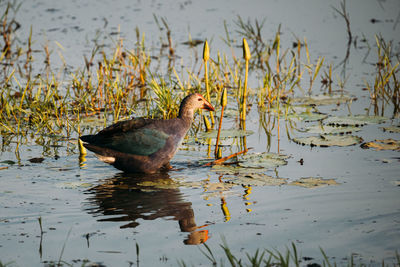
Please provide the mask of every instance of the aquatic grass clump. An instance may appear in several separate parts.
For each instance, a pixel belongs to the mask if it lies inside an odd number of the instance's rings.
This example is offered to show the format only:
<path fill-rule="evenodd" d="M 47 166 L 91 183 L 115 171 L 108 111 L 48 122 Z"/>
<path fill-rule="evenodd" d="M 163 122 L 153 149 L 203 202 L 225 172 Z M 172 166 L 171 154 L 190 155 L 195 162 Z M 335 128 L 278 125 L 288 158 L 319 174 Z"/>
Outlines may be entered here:
<path fill-rule="evenodd" d="M 19 136 L 33 133 L 45 136 L 49 134 L 69 138 L 75 137 L 85 131 L 94 131 L 92 126 L 80 127 L 82 120 L 96 116 L 96 120 L 102 121 L 103 125 L 133 116 L 171 118 L 177 115 L 179 101 L 187 94 L 195 91 L 205 94 L 208 100 L 217 99 L 225 88 L 229 96 L 237 99 L 238 111 L 234 121 L 245 130 L 246 115 L 255 101 L 257 103 L 260 125 L 266 132 L 269 145 L 273 128 L 278 130 L 278 144 L 280 139 L 281 117 L 286 119 L 295 95 L 300 94 L 311 94 L 320 76 L 323 85 L 327 85 L 328 93 L 332 93 L 333 73 L 332 63 L 322 75 L 325 62 L 322 56 L 315 60 L 310 56 L 307 41 L 296 38 L 296 46 L 286 48 L 281 41 L 281 29 L 280 25 L 270 42 L 262 34 L 264 21 L 245 21 L 239 17 L 235 23 L 237 32 L 242 38 L 230 38 L 226 24 L 226 42 L 232 50 L 232 57 L 217 52 L 215 58 L 211 60 L 208 41 L 204 41 L 203 54 L 204 78 L 200 75 L 202 68 L 189 70 L 183 67 L 179 77 L 176 71 L 175 50 L 171 37 L 171 30 L 164 18 L 160 22 L 155 18 L 162 34 L 166 31 L 167 40 L 161 39 L 160 53 L 156 57 L 145 43 L 145 35 L 135 28 L 137 41 L 133 48 L 127 49 L 120 37 L 113 41 L 114 47 L 107 50 L 96 41 L 92 50 L 88 56 L 84 56 L 85 65 L 62 80 L 61 75 L 53 72 L 51 66 L 52 62 L 46 60 L 46 71 L 41 75 L 31 77 L 32 49 L 32 28 L 24 47 L 19 47 L 20 43 L 15 39 L 13 32 L 18 29 L 18 25 L 11 13 L 20 7 L 14 3 L 9 6 L 1 18 L 3 22 L 3 34 L 7 34 L 7 44 L 0 56 L 2 60 L 0 103 L 0 131 L 5 134 Z M 379 61 L 375 85 L 367 85 L 374 100 L 393 101 L 397 114 L 399 102 L 398 62 L 393 63 L 396 59 L 389 44 L 377 37 Z M 256 75 L 263 77 L 258 88 L 248 88 L 249 70 Z M 234 47 L 240 45 L 233 40 L 241 40 L 242 44 L 244 63 L 235 56 Z M 207 116 L 203 118 L 207 130 L 211 130 L 215 123 L 213 114 L 209 123 Z M 156 76 L 160 69 L 167 58 L 169 64 L 165 74 Z M 44 58 L 49 58 L 49 46 L 42 51 Z M 291 121 L 286 124 L 286 133 L 295 124 Z M 242 150 L 246 149 L 245 136 L 242 140 Z M 161 51 L 167 47 L 169 51 L 167 56 Z M 339 87 L 344 86 L 344 82 L 338 81 Z M 198 124 L 194 124 L 195 133 L 198 129 Z M 204 79 L 205 87 L 201 86 Z"/>
<path fill-rule="evenodd" d="M 371 84 L 365 80 L 365 84 L 370 94 L 370 97 L 374 105 L 375 110 L 375 114 L 379 114 L 379 101 L 381 101 L 381 113 L 383 116 L 383 111 L 386 104 L 390 102 L 394 105 L 394 115 L 400 110 L 400 80 L 398 76 L 400 61 L 398 54 L 396 57 L 393 53 L 392 42 L 387 42 L 380 36 L 375 36 L 377 51 L 376 71 L 373 84 Z"/>
<path fill-rule="evenodd" d="M 222 256 L 217 256 L 216 251 L 205 243 L 203 244 L 203 248 L 199 248 L 202 255 L 214 266 L 226 266 L 239 267 L 248 266 L 257 267 L 261 266 L 266 267 L 280 266 L 284 267 L 297 266 L 326 266 L 331 267 L 339 265 L 352 267 L 357 266 L 370 266 L 379 265 L 377 262 L 373 263 L 366 263 L 361 260 L 356 261 L 353 254 L 348 259 L 341 263 L 332 262 L 327 253 L 320 247 L 321 259 L 316 259 L 309 257 L 301 256 L 296 245 L 292 242 L 290 247 L 286 247 L 285 253 L 276 249 L 272 250 L 268 249 L 257 249 L 253 254 L 245 253 L 245 255 L 239 255 L 230 249 L 225 238 L 222 238 L 222 244 L 219 245 L 222 250 Z M 395 258 L 391 264 L 387 265 L 387 262 L 382 261 L 380 265 L 383 266 L 396 266 L 400 265 L 400 256 L 396 250 L 395 254 Z M 178 260 L 179 266 L 188 266 L 188 264 L 183 260 Z"/>
<path fill-rule="evenodd" d="M 29 128 L 39 133 L 51 128 L 52 133 L 67 136 L 74 134 L 79 127 L 80 119 L 97 114 L 104 117 L 105 122 L 109 120 L 116 121 L 131 115 L 170 118 L 176 115 L 178 98 L 182 98 L 184 93 L 201 90 L 200 83 L 201 79 L 193 72 L 188 72 L 188 77 L 186 81 L 181 82 L 173 66 L 169 66 L 167 77 L 155 79 L 151 70 L 158 70 L 162 58 L 157 59 L 155 68 L 145 44 L 144 34 L 141 35 L 138 28 L 136 28 L 137 43 L 135 48 L 129 50 L 123 47 L 123 41 L 119 39 L 114 41 L 115 46 L 111 53 L 105 51 L 96 42 L 89 57 L 84 56 L 85 62 L 85 67 L 72 73 L 70 81 L 59 81 L 57 77 L 51 70 L 49 61 L 46 75 L 39 76 L 33 80 L 30 76 L 16 75 L 15 69 L 9 68 L 4 80 L 5 88 L 1 95 L 0 120 L 2 131 L 18 134 L 21 128 Z M 237 93 L 241 108 L 240 120 L 244 122 L 247 110 L 247 84 L 249 63 L 251 55 L 245 38 L 243 43 L 245 66 L 244 86 L 241 86 L 241 79 L 240 75 L 242 67 L 239 61 L 234 61 L 232 66 L 225 54 L 222 58 L 218 52 L 216 61 L 210 60 L 208 41 L 204 42 L 203 56 L 205 75 L 205 88 L 208 100 L 213 95 L 220 95 L 222 88 L 242 88 Z M 263 24 L 256 23 L 257 33 L 248 34 L 244 36 L 257 39 L 250 41 L 257 46 L 257 54 L 264 53 L 270 50 L 261 37 L 261 29 Z M 25 50 L 26 56 L 26 63 L 31 63 L 31 56 L 32 30 Z M 278 94 L 272 93 L 271 86 L 265 86 L 270 104 L 277 99 Z M 278 53 L 277 58 L 278 66 L 281 66 L 279 52 L 280 44 L 275 42 L 273 47 Z M 270 77 L 269 81 L 280 81 L 267 70 L 266 77 Z M 275 92 L 279 88 L 284 91 L 281 81 L 275 85 Z M 161 21 L 170 33 L 165 18 Z M 168 44 L 172 49 L 169 32 Z M 17 83 L 18 92 L 13 91 Z M 171 74 L 172 69 L 175 74 L 175 79 Z M 284 72 L 277 68 L 279 74 Z M 214 125 L 214 115 L 211 120 Z M 261 99 L 258 103 L 265 103 Z M 49 53 L 44 53 L 47 58 Z M 260 94 L 260 99 L 265 95 Z M 175 92 L 177 87 L 181 89 Z M 240 25 L 245 25 L 243 21 Z"/>

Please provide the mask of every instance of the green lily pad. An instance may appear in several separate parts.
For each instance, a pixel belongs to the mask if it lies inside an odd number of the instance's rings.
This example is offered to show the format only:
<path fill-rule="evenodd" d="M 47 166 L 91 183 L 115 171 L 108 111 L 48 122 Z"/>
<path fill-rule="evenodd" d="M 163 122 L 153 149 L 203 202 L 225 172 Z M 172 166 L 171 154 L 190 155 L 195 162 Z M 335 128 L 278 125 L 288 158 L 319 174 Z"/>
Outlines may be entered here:
<path fill-rule="evenodd" d="M 324 123 L 329 125 L 348 126 L 362 126 L 368 124 L 382 123 L 386 121 L 388 119 L 387 118 L 379 116 L 354 115 L 356 116 L 343 116 L 337 117 L 339 116 L 334 116 L 327 118 L 324 122 Z"/>
<path fill-rule="evenodd" d="M 285 178 L 277 178 L 261 173 L 250 173 L 252 174 L 241 175 L 237 175 L 224 177 L 224 181 L 228 183 L 237 184 L 235 185 L 252 186 L 278 186 L 283 185 L 287 183 L 287 179 Z"/>
<path fill-rule="evenodd" d="M 231 138 L 247 136 L 251 135 L 255 132 L 249 130 L 231 129 L 227 130 L 221 130 L 220 134 L 220 138 Z M 211 130 L 211 131 L 199 133 L 198 138 L 205 138 L 203 139 L 212 138 L 217 138 L 218 131 L 216 130 Z"/>
<path fill-rule="evenodd" d="M 325 119 L 329 116 L 328 115 L 320 113 L 314 112 L 303 112 L 301 113 L 292 113 L 288 115 L 288 118 L 291 119 L 298 119 L 302 121 L 309 122 L 313 121 L 317 121 Z"/>
<path fill-rule="evenodd" d="M 287 163 L 286 159 L 290 157 L 282 154 L 278 154 L 269 152 L 265 152 L 263 153 L 253 153 L 244 155 L 239 163 L 240 168 L 241 167 L 250 168 L 259 168 L 270 169 L 275 168 L 281 165 L 286 165 Z"/>
<path fill-rule="evenodd" d="M 326 179 L 315 177 L 304 177 L 306 178 L 301 178 L 298 180 L 294 181 L 288 184 L 291 185 L 300 186 L 308 188 L 315 188 L 325 186 L 336 185 L 340 184 L 333 179 Z"/>
<path fill-rule="evenodd" d="M 214 165 L 211 169 L 216 172 L 220 174 L 226 174 L 228 175 L 233 174 L 242 175 L 251 174 L 257 172 L 263 172 L 266 170 L 262 169 L 256 169 L 240 167 L 235 165 Z"/>
<path fill-rule="evenodd" d="M 377 140 L 370 142 L 365 143 L 360 146 L 363 148 L 373 148 L 377 150 L 391 150 L 400 151 L 400 140 L 389 139 L 386 139 L 382 140 Z"/>
<path fill-rule="evenodd" d="M 318 95 L 306 97 L 301 97 L 293 98 L 292 101 L 294 103 L 299 103 L 307 105 L 330 105 L 349 102 L 350 101 L 355 99 L 355 97 L 353 96 L 348 95 L 344 94 L 332 94 L 330 95 Z"/>
<path fill-rule="evenodd" d="M 388 127 L 381 127 L 382 130 L 386 132 L 396 133 L 400 133 L 400 126 L 390 126 Z"/>
<path fill-rule="evenodd" d="M 297 143 L 303 145 L 318 146 L 322 147 L 337 146 L 342 146 L 340 147 L 354 145 L 362 142 L 364 140 L 360 137 L 351 135 L 321 135 L 317 136 L 313 136 L 294 138 L 292 140 Z"/>
<path fill-rule="evenodd" d="M 328 125 L 314 125 L 306 128 L 306 131 L 309 133 L 322 134 L 347 134 L 361 130 L 362 129 L 354 126 L 340 126 L 336 127 Z"/>
<path fill-rule="evenodd" d="M 12 165 L 16 164 L 16 162 L 11 160 L 3 160 L 5 161 L 1 161 L 0 163 L 5 164 Z"/>
<path fill-rule="evenodd" d="M 216 144 L 216 138 L 196 138 L 194 142 L 190 144 L 198 146 L 198 144 L 215 146 Z M 231 146 L 236 142 L 235 139 L 229 138 L 220 138 L 219 146 L 223 146 L 221 147 L 227 146 Z"/>

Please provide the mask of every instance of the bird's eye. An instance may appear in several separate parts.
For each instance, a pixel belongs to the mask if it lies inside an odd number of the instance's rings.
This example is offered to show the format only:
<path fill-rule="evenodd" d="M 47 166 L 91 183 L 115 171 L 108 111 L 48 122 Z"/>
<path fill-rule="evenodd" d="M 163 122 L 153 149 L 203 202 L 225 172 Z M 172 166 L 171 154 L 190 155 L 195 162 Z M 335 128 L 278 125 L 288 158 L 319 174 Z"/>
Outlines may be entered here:
<path fill-rule="evenodd" d="M 198 101 L 202 101 L 202 98 L 198 98 Z"/>

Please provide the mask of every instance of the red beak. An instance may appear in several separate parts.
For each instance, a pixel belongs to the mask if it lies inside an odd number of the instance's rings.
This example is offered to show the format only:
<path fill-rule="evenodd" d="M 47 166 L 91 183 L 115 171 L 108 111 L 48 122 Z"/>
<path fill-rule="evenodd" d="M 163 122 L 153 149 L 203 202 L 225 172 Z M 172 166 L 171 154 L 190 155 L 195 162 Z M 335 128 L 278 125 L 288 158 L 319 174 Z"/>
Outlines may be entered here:
<path fill-rule="evenodd" d="M 209 111 L 214 111 L 214 108 L 208 101 L 204 100 L 204 105 L 203 103 L 202 109 L 205 109 Z"/>

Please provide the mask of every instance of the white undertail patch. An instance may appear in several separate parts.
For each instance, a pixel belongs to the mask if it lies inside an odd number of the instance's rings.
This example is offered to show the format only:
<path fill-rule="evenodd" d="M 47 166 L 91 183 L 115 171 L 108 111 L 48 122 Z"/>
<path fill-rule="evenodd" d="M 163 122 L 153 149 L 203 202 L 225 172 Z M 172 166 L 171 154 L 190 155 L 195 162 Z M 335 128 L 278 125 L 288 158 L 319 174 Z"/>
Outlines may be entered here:
<path fill-rule="evenodd" d="M 96 154 L 96 155 L 99 160 L 109 164 L 111 164 L 115 163 L 115 159 L 116 161 L 115 157 L 108 156 L 104 156 Z"/>

